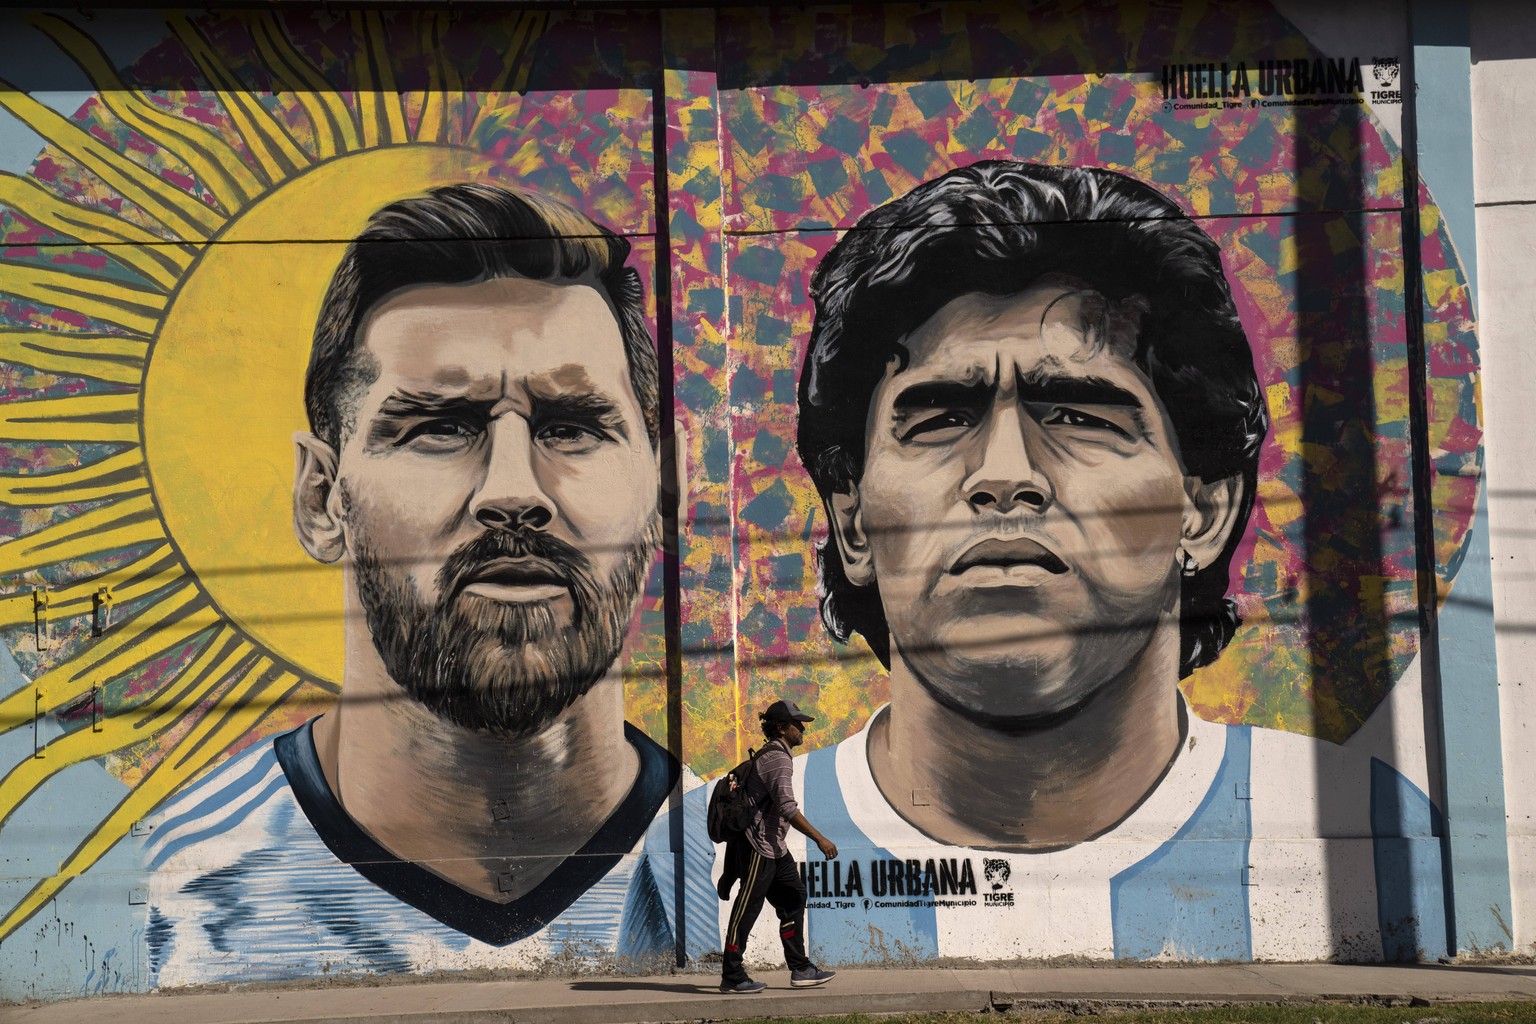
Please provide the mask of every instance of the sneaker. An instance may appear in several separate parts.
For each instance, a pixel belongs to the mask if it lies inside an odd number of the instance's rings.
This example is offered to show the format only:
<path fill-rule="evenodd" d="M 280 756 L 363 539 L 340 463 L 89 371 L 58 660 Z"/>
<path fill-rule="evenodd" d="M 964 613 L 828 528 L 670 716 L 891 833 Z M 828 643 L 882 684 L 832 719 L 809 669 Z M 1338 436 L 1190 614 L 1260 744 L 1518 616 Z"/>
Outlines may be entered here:
<path fill-rule="evenodd" d="M 825 984 L 834 977 L 836 972 L 820 969 L 813 966 L 805 969 L 792 971 L 791 976 L 791 986 L 797 988 L 806 988 L 819 986 Z"/>
<path fill-rule="evenodd" d="M 720 992 L 728 994 L 747 994 L 761 992 L 768 986 L 762 982 L 749 979 L 734 984 L 724 983 L 720 984 Z"/>

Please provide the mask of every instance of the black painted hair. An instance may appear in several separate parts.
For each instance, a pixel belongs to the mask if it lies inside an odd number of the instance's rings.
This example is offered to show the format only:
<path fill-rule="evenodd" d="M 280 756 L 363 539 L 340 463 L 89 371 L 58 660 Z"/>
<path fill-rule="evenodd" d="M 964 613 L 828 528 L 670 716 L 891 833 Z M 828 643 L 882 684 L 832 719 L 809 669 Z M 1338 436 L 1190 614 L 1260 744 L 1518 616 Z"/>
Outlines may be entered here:
<path fill-rule="evenodd" d="M 863 477 L 868 407 L 891 362 L 907 362 L 903 339 L 956 297 L 969 293 L 1015 295 L 1050 274 L 1071 280 L 1117 307 L 1139 313 L 1134 362 L 1147 376 L 1172 425 L 1184 471 L 1207 482 L 1240 476 L 1245 484 L 1237 523 L 1220 557 L 1183 581 L 1181 600 L 1181 677 L 1217 658 L 1241 621 L 1227 592 L 1229 564 L 1253 508 L 1260 449 L 1269 423 L 1251 352 L 1225 277 L 1217 245 L 1167 197 L 1130 177 L 1103 169 L 1054 167 L 1011 161 L 986 161 L 950 172 L 865 215 L 823 258 L 811 283 L 816 315 L 799 385 L 798 451 L 825 503 Z M 888 628 L 875 586 L 856 586 L 846 578 L 833 536 L 818 549 L 821 620 L 841 643 L 860 633 L 887 668 L 890 663 Z"/>
<path fill-rule="evenodd" d="M 658 359 L 643 313 L 643 294 L 637 272 L 625 265 L 630 242 L 561 203 L 530 192 L 498 186 L 466 183 L 439 187 L 423 195 L 392 203 L 375 213 L 362 233 L 350 244 L 332 278 L 317 320 L 305 384 L 305 405 L 312 433 L 336 448 L 353 429 L 357 396 L 374 380 L 377 369 L 358 347 L 359 332 L 372 309 L 401 289 L 427 285 L 458 285 L 508 277 L 591 285 L 603 295 L 618 322 L 626 353 L 630 380 L 642 410 L 653 450 L 659 439 Z"/>

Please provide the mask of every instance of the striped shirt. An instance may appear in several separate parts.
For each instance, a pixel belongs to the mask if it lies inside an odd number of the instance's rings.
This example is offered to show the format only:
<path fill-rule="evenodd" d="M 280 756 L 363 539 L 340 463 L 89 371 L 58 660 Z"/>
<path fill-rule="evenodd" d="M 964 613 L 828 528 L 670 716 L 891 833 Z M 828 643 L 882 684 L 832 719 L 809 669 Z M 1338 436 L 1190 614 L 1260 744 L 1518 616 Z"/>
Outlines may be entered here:
<path fill-rule="evenodd" d="M 758 812 L 746 833 L 750 845 L 763 857 L 776 858 L 788 854 L 785 837 L 789 828 L 789 820 L 799 812 L 793 789 L 793 759 L 788 747 L 780 738 L 768 743 L 756 757 L 756 770 L 749 778 L 749 794 Z"/>
<path fill-rule="evenodd" d="M 397 861 L 351 822 L 328 792 L 308 724 L 248 749 L 183 791 L 154 820 L 154 832 L 145 849 L 150 876 L 147 940 L 151 984 L 167 987 L 238 981 L 277 981 L 322 974 L 397 973 L 476 969 L 537 969 L 555 955 L 587 964 L 673 955 L 651 867 L 633 853 L 677 780 L 676 763 L 650 739 L 626 723 L 624 736 L 640 757 L 641 774 L 627 800 L 581 853 L 571 857 L 535 890 L 505 905 L 479 899 L 411 862 Z"/>

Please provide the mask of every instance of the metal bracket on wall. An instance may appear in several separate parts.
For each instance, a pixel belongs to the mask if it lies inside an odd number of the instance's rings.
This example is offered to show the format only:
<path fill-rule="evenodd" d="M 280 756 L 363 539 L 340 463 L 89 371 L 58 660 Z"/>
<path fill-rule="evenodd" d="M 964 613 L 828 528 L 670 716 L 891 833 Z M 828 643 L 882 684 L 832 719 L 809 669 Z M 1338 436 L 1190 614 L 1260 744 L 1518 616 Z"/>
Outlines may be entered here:
<path fill-rule="evenodd" d="M 34 586 L 33 591 L 35 641 L 38 650 L 48 649 L 51 645 L 51 636 L 47 611 L 49 604 L 49 593 L 46 586 Z"/>
<path fill-rule="evenodd" d="M 98 589 L 93 596 L 93 634 L 97 636 L 103 635 L 112 623 L 114 599 L 110 587 L 104 586 Z"/>
<path fill-rule="evenodd" d="M 91 727 L 93 732 L 98 733 L 103 731 L 104 706 L 102 688 L 98 685 L 92 685 L 90 698 L 91 704 Z"/>
<path fill-rule="evenodd" d="M 41 722 L 43 715 L 43 697 L 41 689 L 34 687 L 34 709 L 33 720 L 34 742 L 34 758 L 40 758 L 44 756 L 41 738 Z"/>

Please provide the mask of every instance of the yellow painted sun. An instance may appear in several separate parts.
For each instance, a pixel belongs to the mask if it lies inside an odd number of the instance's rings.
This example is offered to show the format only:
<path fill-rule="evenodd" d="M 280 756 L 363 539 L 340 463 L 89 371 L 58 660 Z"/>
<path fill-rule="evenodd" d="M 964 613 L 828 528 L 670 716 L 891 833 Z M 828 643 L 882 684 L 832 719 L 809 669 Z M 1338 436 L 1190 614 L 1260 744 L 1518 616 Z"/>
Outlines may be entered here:
<path fill-rule="evenodd" d="M 447 15 L 411 16 L 430 74 L 427 90 L 402 94 L 392 79 L 383 18 L 374 11 L 350 17 L 358 56 L 344 74 L 356 88 L 340 93 L 269 13 L 242 18 L 264 70 L 285 91 L 263 94 L 247 90 L 201 27 L 178 15 L 169 21 L 176 40 L 211 85 L 238 140 L 174 113 L 123 83 L 98 45 L 68 21 L 44 14 L 33 21 L 87 73 L 110 115 L 188 168 L 205 195 L 193 195 L 1 79 L 0 104 L 137 213 L 62 197 L 28 177 L 0 174 L 0 202 L 54 233 L 93 245 L 128 273 L 114 279 L 68 267 L 0 262 L 0 292 L 116 326 L 117 332 L 73 333 L 40 329 L 0 329 L 0 360 L 46 373 L 117 385 L 110 391 L 0 405 L 0 444 L 117 445 L 117 454 L 60 471 L 0 477 L 0 502 L 42 510 L 91 502 L 92 508 L 0 544 L 0 578 L 37 578 L 38 571 L 130 551 L 134 557 L 35 597 L 29 592 L 0 603 L 0 629 L 32 626 L 40 599 L 54 622 L 93 614 L 104 592 L 132 613 L 0 702 L 0 729 L 23 728 L 40 715 L 90 699 L 105 685 L 168 664 L 164 681 L 145 699 L 43 746 L 0 779 L 0 827 L 40 786 L 73 764 L 122 752 L 157 737 L 162 744 L 125 798 L 36 886 L 0 917 L 1 940 L 98 859 L 168 795 L 256 731 L 274 709 L 332 695 L 341 676 L 339 644 L 315 623 L 340 620 L 340 578 L 302 555 L 291 529 L 292 433 L 305 427 L 301 386 L 321 295 L 348 240 L 382 204 L 438 184 L 475 179 L 484 169 L 469 140 L 481 119 L 516 103 L 547 15 L 530 12 L 512 20 L 502 66 L 487 89 L 466 93 L 442 51 Z"/>

